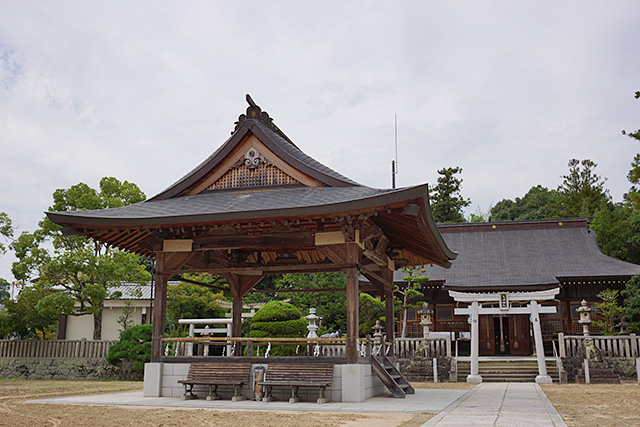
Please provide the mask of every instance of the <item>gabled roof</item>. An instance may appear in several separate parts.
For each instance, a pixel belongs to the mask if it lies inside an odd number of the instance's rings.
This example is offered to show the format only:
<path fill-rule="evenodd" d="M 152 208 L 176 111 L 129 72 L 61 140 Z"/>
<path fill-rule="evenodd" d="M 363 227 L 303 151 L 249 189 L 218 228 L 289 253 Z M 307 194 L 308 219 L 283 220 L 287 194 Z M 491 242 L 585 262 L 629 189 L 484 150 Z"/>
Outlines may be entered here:
<path fill-rule="evenodd" d="M 594 231 L 589 227 L 587 218 L 572 219 L 466 224 L 447 224 L 437 226 L 447 245 L 460 254 L 450 269 L 445 269 L 435 266 L 426 271 L 431 281 L 443 281 L 446 289 L 477 291 L 525 288 L 548 288 L 570 280 L 597 280 L 614 279 L 625 280 L 636 274 L 640 274 L 640 265 L 624 262 L 604 255 L 599 249 Z M 400 281 L 407 273 L 397 272 L 395 279 Z"/>
<path fill-rule="evenodd" d="M 332 187 L 359 186 L 361 185 L 331 169 L 305 154 L 275 125 L 269 115 L 253 102 L 252 98 L 247 94 L 249 105 L 245 114 L 240 115 L 235 128 L 230 138 L 203 162 L 176 182 L 149 200 L 161 200 L 188 195 L 193 195 L 194 190 L 198 193 L 203 192 L 199 188 L 198 184 L 203 182 L 221 167 L 225 167 L 223 162 L 236 152 L 236 157 L 242 158 L 254 146 L 263 144 L 264 148 L 257 148 L 256 158 L 259 156 L 273 163 L 277 159 L 294 169 L 301 172 L 317 182 L 315 186 Z M 256 137 L 257 141 L 251 139 L 252 135 Z"/>
<path fill-rule="evenodd" d="M 417 265 L 427 263 L 448 266 L 456 256 L 444 243 L 431 216 L 427 184 L 397 189 L 376 189 L 358 184 L 304 154 L 247 95 L 248 107 L 246 113 L 241 115 L 230 138 L 204 162 L 155 197 L 140 203 L 119 208 L 85 211 L 47 212 L 50 220 L 64 227 L 63 231 L 72 234 L 81 234 L 102 242 L 146 256 L 155 256 L 163 241 L 185 239 L 193 242 L 201 254 L 213 246 L 212 239 L 235 239 L 234 234 L 244 237 L 245 242 L 256 242 L 251 236 L 263 236 L 280 232 L 307 233 L 310 238 L 323 233 L 341 232 L 352 242 L 358 242 L 355 232 L 356 223 L 367 229 L 366 244 L 371 246 L 375 240 L 377 246 L 362 248 L 381 265 L 386 257 L 401 264 Z M 327 258 L 313 241 L 305 240 L 295 248 L 302 264 L 320 257 L 323 263 Z M 284 258 L 288 248 L 283 244 L 264 257 L 272 262 L 278 251 Z"/>

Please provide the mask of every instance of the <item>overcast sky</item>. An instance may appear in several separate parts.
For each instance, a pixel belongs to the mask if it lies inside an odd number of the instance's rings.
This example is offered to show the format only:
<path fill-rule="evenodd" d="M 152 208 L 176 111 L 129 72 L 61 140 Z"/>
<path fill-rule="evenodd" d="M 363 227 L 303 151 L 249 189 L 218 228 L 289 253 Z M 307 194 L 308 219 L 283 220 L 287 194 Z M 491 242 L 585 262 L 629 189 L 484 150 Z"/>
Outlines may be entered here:
<path fill-rule="evenodd" d="M 571 158 L 592 158 L 616 202 L 630 187 L 625 178 L 638 145 L 620 131 L 640 128 L 640 102 L 632 96 L 640 87 L 639 1 L 414 1 L 233 2 L 117 1 L 0 1 L 0 211 L 9 214 L 19 231 L 33 231 L 52 201 L 53 190 L 84 182 L 95 188 L 103 175 L 134 182 L 149 196 L 157 194 L 195 166 L 227 139 L 237 118 L 245 109 L 247 92 L 306 154 L 366 186 L 390 188 L 390 163 L 394 155 L 394 113 L 398 122 L 399 187 L 436 181 L 440 167 L 462 166 L 463 195 L 473 200 L 468 212 L 488 209 L 504 198 L 522 197 L 534 184 L 557 188 Z M 0 276 L 10 280 L 11 254 L 0 256 Z"/>

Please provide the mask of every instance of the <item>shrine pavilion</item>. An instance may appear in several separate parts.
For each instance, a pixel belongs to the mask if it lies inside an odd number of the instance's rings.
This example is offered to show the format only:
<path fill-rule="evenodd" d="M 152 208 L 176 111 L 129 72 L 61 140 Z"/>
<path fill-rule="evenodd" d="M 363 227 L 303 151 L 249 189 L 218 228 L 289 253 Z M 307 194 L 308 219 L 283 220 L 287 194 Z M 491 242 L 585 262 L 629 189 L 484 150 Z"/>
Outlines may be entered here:
<path fill-rule="evenodd" d="M 47 214 L 53 222 L 62 226 L 64 233 L 82 235 L 118 248 L 156 259 L 151 365 L 167 362 L 163 352 L 167 281 L 177 273 L 204 272 L 225 277 L 233 297 L 232 336 L 241 336 L 242 299 L 267 273 L 346 272 L 347 320 L 345 365 L 351 366 L 359 364 L 358 333 L 358 311 L 359 273 L 385 296 L 387 341 L 392 341 L 394 328 L 393 274 L 398 268 L 428 264 L 448 268 L 457 254 L 448 248 L 432 218 L 427 184 L 397 189 L 375 189 L 357 183 L 304 154 L 293 141 L 275 125 L 272 118 L 247 95 L 248 109 L 239 118 L 229 139 L 198 166 L 159 194 L 146 201 L 125 207 L 90 211 L 51 212 Z M 234 351 L 240 356 L 241 349 L 239 345 Z"/>
<path fill-rule="evenodd" d="M 465 224 L 440 224 L 438 228 L 448 246 L 460 254 L 450 269 L 444 269 L 437 266 L 429 267 L 425 273 L 430 279 L 423 285 L 424 300 L 433 308 L 433 325 L 436 332 L 454 332 L 461 345 L 467 338 L 472 361 L 471 381 L 479 381 L 477 362 L 479 356 L 529 356 L 534 353 L 538 356 L 540 373 L 538 382 L 550 382 L 544 367 L 544 354 L 553 355 L 553 342 L 560 333 L 571 335 L 583 333 L 577 309 L 583 299 L 592 304 L 600 301 L 597 294 L 607 288 L 621 290 L 632 276 L 640 273 L 640 266 L 606 256 L 599 250 L 595 231 L 590 228 L 588 218 L 563 219 Z M 395 282 L 401 286 L 406 273 L 396 271 Z M 410 324 L 410 333 L 422 328 L 414 319 Z M 598 327 L 592 324 L 592 333 L 599 333 Z"/>

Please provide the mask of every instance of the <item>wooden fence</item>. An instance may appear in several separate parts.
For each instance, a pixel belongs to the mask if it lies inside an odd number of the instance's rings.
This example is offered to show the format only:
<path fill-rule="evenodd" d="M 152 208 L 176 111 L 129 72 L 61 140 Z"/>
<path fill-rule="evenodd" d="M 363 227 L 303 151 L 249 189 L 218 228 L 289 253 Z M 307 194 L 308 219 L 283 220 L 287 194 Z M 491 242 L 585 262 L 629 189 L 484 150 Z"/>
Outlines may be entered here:
<path fill-rule="evenodd" d="M 401 359 L 412 359 L 417 355 L 428 358 L 447 357 L 452 357 L 452 341 L 450 337 L 445 338 L 396 338 L 394 342 L 394 353 L 396 358 Z"/>
<path fill-rule="evenodd" d="M 606 336 L 589 336 L 595 346 L 601 353 L 604 357 L 638 357 L 640 348 L 640 338 L 634 334 L 628 335 Z M 562 333 L 558 333 L 559 353 L 560 357 L 584 357 L 585 351 L 585 340 L 584 336 L 574 335 L 576 336 L 566 336 Z"/>
<path fill-rule="evenodd" d="M 0 357 L 5 358 L 104 358 L 110 347 L 118 341 L 103 340 L 99 341 L 87 340 L 0 340 Z"/>

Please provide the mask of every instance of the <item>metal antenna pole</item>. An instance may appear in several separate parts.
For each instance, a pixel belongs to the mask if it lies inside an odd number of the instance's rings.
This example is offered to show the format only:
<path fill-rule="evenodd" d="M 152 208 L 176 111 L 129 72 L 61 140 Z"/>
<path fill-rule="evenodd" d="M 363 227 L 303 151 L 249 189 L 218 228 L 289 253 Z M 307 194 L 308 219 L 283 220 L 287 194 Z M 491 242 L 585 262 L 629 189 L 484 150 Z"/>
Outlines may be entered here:
<path fill-rule="evenodd" d="M 396 187 L 396 181 L 395 176 L 398 172 L 398 154 L 397 131 L 397 114 L 394 113 L 394 130 L 395 152 L 395 158 L 392 162 L 392 188 L 395 189 Z"/>

